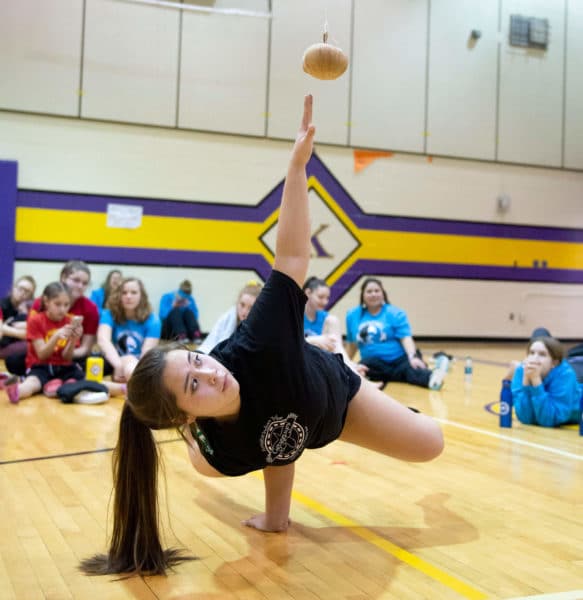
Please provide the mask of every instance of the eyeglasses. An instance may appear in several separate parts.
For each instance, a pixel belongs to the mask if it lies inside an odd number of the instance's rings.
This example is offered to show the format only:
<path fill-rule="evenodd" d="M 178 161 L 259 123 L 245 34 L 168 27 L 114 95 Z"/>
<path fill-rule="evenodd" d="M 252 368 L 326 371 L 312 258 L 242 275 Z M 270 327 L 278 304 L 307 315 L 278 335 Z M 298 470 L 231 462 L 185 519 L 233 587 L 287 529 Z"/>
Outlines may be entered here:
<path fill-rule="evenodd" d="M 20 285 L 16 285 L 18 286 L 15 286 L 15 289 L 24 294 L 29 295 L 27 296 L 32 296 L 33 292 L 33 290 L 32 289 L 25 286 Z"/>

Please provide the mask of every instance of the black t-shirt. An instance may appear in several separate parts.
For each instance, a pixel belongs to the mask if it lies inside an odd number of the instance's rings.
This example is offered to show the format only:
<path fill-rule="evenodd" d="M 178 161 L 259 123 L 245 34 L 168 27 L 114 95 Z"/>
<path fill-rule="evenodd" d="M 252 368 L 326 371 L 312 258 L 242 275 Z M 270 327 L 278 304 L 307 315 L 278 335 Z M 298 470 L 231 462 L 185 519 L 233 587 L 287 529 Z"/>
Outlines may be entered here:
<path fill-rule="evenodd" d="M 238 416 L 232 421 L 203 418 L 197 419 L 197 425 L 206 439 L 206 443 L 199 443 L 202 453 L 210 464 L 225 475 L 239 475 L 268 466 L 284 465 L 295 461 L 306 448 L 317 448 L 328 444 L 339 436 L 344 424 L 348 403 L 360 388 L 360 377 L 344 364 L 342 357 L 319 349 L 304 342 L 303 319 L 306 296 L 293 280 L 281 272 L 273 271 L 249 315 L 232 336 L 214 348 L 211 354 L 233 373 L 240 386 L 241 407 Z"/>

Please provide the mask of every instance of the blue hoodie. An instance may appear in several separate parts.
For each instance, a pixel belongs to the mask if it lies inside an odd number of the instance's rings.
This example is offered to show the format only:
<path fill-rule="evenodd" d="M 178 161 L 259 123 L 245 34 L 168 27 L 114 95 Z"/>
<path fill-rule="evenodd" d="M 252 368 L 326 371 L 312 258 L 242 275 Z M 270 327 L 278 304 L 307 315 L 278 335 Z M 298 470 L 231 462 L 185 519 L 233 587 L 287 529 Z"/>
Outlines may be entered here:
<path fill-rule="evenodd" d="M 564 360 L 556 366 L 552 368 L 539 386 L 523 386 L 524 369 L 522 363 L 517 367 L 513 377 L 511 386 L 513 402 L 517 418 L 523 423 L 539 425 L 545 427 L 553 427 L 568 423 L 575 423 L 579 422 L 580 400 L 583 389 L 577 381 L 574 369 Z"/>
<path fill-rule="evenodd" d="M 175 298 L 178 294 L 185 302 L 184 306 L 179 307 L 181 311 L 187 308 L 193 312 L 197 320 L 199 316 L 199 311 L 193 296 L 186 293 L 179 289 L 175 291 L 166 293 L 161 297 L 159 309 L 159 317 L 161 321 L 164 321 L 172 309 Z"/>

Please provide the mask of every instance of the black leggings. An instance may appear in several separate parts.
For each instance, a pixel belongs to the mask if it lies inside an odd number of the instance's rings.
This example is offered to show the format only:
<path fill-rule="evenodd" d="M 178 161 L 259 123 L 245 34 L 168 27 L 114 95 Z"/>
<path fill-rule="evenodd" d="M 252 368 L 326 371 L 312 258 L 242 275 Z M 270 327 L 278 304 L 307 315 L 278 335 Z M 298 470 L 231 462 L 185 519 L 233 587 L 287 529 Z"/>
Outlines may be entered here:
<path fill-rule="evenodd" d="M 12 374 L 21 376 L 25 376 L 27 371 L 25 362 L 26 356 L 26 352 L 15 354 L 6 357 L 5 362 L 7 370 Z M 75 360 L 74 362 L 78 364 L 85 373 L 86 363 L 87 357 L 82 357 Z M 104 376 L 111 375 L 113 371 L 113 369 L 107 361 L 104 361 Z"/>
<path fill-rule="evenodd" d="M 187 338 L 192 340 L 200 337 L 200 328 L 197 320 L 194 314 L 190 309 L 177 307 L 171 310 L 167 317 L 162 321 L 162 327 L 161 338 L 165 340 L 183 339 Z"/>
<path fill-rule="evenodd" d="M 426 368 L 413 368 L 405 355 L 391 362 L 376 358 L 370 358 L 368 359 L 359 361 L 368 367 L 367 378 L 373 381 L 381 381 L 385 384 L 389 382 L 403 382 L 427 388 L 432 371 Z"/>

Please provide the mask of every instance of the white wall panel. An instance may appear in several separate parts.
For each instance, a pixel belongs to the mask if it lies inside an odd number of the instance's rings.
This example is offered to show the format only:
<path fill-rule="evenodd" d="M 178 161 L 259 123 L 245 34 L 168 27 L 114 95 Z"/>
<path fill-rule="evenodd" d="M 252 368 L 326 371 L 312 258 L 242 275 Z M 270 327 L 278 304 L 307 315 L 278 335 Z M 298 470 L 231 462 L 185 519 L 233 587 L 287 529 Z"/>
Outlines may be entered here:
<path fill-rule="evenodd" d="M 428 0 L 411 1 L 407 0 L 356 0 L 354 10 L 354 47 L 352 91 L 351 131 L 350 144 L 358 146 L 415 152 L 424 152 L 427 33 Z"/>
<path fill-rule="evenodd" d="M 87 0 L 86 9 L 82 117 L 156 125 L 175 126 L 176 112 L 179 22 L 180 14 L 178 10 L 125 3 L 114 0 Z"/>
<path fill-rule="evenodd" d="M 384 214 L 444 219 L 547 226 L 583 228 L 583 172 L 569 171 L 518 165 L 435 157 L 430 161 L 424 156 L 409 154 L 397 154 L 390 158 L 380 158 L 361 172 L 354 172 L 354 156 L 341 148 L 333 149 L 327 148 L 325 152 L 320 148 L 319 153 L 328 167 L 339 179 L 344 187 L 366 212 L 373 214 Z M 511 199 L 508 211 L 502 212 L 497 209 L 497 196 L 506 194 Z"/>
<path fill-rule="evenodd" d="M 269 20 L 265 18 L 202 14 L 184 11 L 183 19 L 180 83 L 179 127 L 253 135 L 265 135 L 269 34 Z M 245 3 L 244 9 L 268 13 L 268 0 L 252 0 Z M 217 0 L 212 6 L 217 9 L 241 7 L 241 2 L 233 0 Z"/>
<path fill-rule="evenodd" d="M 19 161 L 19 188 L 76 192 L 83 194 L 100 194 L 255 205 L 267 195 L 285 176 L 291 146 L 290 142 L 211 134 L 203 132 L 54 117 L 0 112 L 0 157 Z M 301 98 L 296 109 L 301 112 Z"/>
<path fill-rule="evenodd" d="M 498 160 L 559 167 L 562 161 L 563 86 L 564 74 L 564 26 L 565 0 L 502 0 L 502 34 L 499 106 L 499 135 Z M 510 18 L 512 14 L 548 19 L 550 24 L 550 42 L 546 51 L 509 46 Z"/>
<path fill-rule="evenodd" d="M 427 153 L 490 160 L 495 159 L 498 41 L 498 4 L 489 0 L 442 0 L 431 3 L 430 26 Z M 469 37 L 472 30 L 481 31 L 481 37 L 474 41 Z"/>
<path fill-rule="evenodd" d="M 4 0 L 0 5 L 0 108 L 72 116 L 78 116 L 83 2 L 77 0 Z"/>
<path fill-rule="evenodd" d="M 66 118 L 0 112 L 0 155 L 19 161 L 19 187 L 25 189 L 151 197 L 255 205 L 284 178 L 291 143 L 163 128 L 143 127 Z M 583 172 L 438 158 L 429 163 L 424 156 L 398 154 L 390 159 L 380 159 L 358 174 L 354 174 L 352 150 L 343 147 L 321 145 L 317 150 L 324 163 L 365 212 L 444 218 L 583 228 Z M 533 326 L 543 322 L 557 334 L 583 337 L 578 299 L 582 285 L 405 278 L 385 278 L 391 300 L 409 311 L 415 335 L 527 336 Z M 241 281 L 233 282 L 232 272 L 198 269 L 199 273 L 184 272 L 191 277 L 203 312 L 202 323 L 205 328 L 233 301 Z M 155 302 L 158 293 L 180 280 L 180 269 L 165 271 L 155 268 L 143 276 Z M 495 197 L 502 188 L 513 199 L 510 211 L 504 216 L 495 214 Z M 29 271 L 48 282 L 58 273 L 59 264 L 46 274 L 23 262 L 18 273 Z M 345 307 L 356 305 L 358 289 L 354 289 Z M 571 324 L 571 332 L 562 333 L 566 322 Z M 98 283 L 104 273 L 94 276 Z M 341 309 L 333 311 L 343 317 Z M 295 108 L 301 112 L 301 101 Z"/>
<path fill-rule="evenodd" d="M 583 2 L 579 0 L 568 0 L 567 7 L 568 12 L 567 35 L 565 119 L 564 167 L 579 169 L 583 169 L 583 37 Z"/>
<path fill-rule="evenodd" d="M 563 284 L 443 279 L 429 279 L 398 277 L 380 277 L 392 304 L 402 308 L 408 313 L 414 336 L 437 336 L 498 338 L 529 337 L 534 328 L 545 325 L 557 338 L 583 339 L 583 321 L 579 318 L 583 304 L 583 286 Z M 347 310 L 357 306 L 362 279 L 351 290 L 331 311 L 342 319 Z"/>
<path fill-rule="evenodd" d="M 318 80 L 304 73 L 302 67 L 303 53 L 308 46 L 321 42 L 324 24 L 327 17 L 330 42 L 339 47 L 350 56 L 351 0 L 293 0 L 272 0 L 273 11 L 270 74 L 268 135 L 277 138 L 295 138 L 299 122 L 298 100 L 306 93 L 314 94 L 314 120 L 318 125 L 318 139 L 321 143 L 346 144 L 348 137 L 348 107 L 350 74 L 351 66 L 338 80 L 328 81 Z"/>

